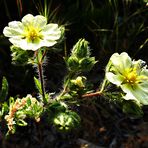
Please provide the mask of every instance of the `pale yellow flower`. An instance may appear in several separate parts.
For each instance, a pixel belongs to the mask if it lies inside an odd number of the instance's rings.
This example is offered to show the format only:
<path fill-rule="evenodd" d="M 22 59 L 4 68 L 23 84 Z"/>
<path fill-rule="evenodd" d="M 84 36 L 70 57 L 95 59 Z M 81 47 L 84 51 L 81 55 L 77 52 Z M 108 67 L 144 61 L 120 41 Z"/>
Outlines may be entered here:
<path fill-rule="evenodd" d="M 106 68 L 106 76 L 107 80 L 116 85 L 120 87 L 126 94 L 124 97 L 124 99 L 130 100 L 128 99 L 133 99 L 144 105 L 148 105 L 148 71 L 147 66 L 146 66 L 144 61 L 141 60 L 135 61 L 130 58 L 127 53 L 124 52 L 120 54 L 116 53 L 112 55 L 108 64 Z"/>
<path fill-rule="evenodd" d="M 84 83 L 84 79 L 85 80 L 87 79 L 83 76 L 79 76 L 75 79 L 74 79 L 70 81 L 81 88 L 85 87 Z"/>
<path fill-rule="evenodd" d="M 34 16 L 31 14 L 27 14 L 27 15 L 23 17 L 21 22 L 19 21 L 15 21 L 9 22 L 7 27 L 4 28 L 3 32 L 6 37 L 9 37 L 9 40 L 14 46 L 19 47 L 24 50 L 32 50 L 34 51 L 42 47 L 48 47 L 52 46 L 57 43 L 57 41 L 61 36 L 61 28 L 56 24 L 52 24 L 54 23 L 47 24 L 47 20 L 46 17 L 40 15 Z"/>

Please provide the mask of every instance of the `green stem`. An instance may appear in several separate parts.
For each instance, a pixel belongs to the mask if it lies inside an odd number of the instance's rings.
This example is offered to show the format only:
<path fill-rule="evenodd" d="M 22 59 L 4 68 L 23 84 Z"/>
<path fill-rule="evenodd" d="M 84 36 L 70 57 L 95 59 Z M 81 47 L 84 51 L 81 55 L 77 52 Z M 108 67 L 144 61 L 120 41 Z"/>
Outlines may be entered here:
<path fill-rule="evenodd" d="M 46 55 L 47 51 L 47 49 L 45 49 L 45 50 L 40 61 L 42 62 L 40 63 L 42 63 Z"/>
<path fill-rule="evenodd" d="M 59 97 L 63 96 L 67 91 L 67 88 L 70 80 L 69 78 L 66 82 L 66 84 L 64 86 L 63 90 L 60 95 Z"/>
<path fill-rule="evenodd" d="M 106 85 L 107 79 L 105 77 L 101 86 L 100 92 L 103 92 Z"/>
<path fill-rule="evenodd" d="M 70 81 L 75 74 L 74 72 L 70 72 L 67 77 L 67 78 L 64 83 L 64 87 L 62 91 L 58 97 L 57 98 L 59 101 L 60 99 L 67 91 L 68 85 Z"/>
<path fill-rule="evenodd" d="M 44 83 L 43 74 L 42 61 L 40 61 L 38 55 L 38 51 L 37 54 L 37 60 L 38 64 L 37 62 L 38 66 L 39 78 L 41 83 L 42 95 L 44 103 L 46 102 L 45 96 Z"/>
<path fill-rule="evenodd" d="M 88 97 L 101 96 L 103 93 L 104 89 L 106 85 L 107 79 L 106 81 L 106 77 L 103 81 L 102 86 L 101 84 L 101 89 L 95 92 L 87 94 L 82 95 L 82 98 Z"/>
<path fill-rule="evenodd" d="M 44 86 L 43 73 L 42 64 L 40 63 L 38 63 L 39 77 L 39 78 L 41 82 L 42 94 L 43 100 L 45 100 L 45 95 Z"/>

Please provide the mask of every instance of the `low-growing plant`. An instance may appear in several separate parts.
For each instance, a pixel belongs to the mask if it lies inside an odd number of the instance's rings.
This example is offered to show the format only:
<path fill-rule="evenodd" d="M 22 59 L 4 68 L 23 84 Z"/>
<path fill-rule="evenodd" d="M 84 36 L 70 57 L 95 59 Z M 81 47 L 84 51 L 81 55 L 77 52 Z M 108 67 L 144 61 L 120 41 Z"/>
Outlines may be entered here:
<path fill-rule="evenodd" d="M 55 93 L 47 91 L 45 85 L 44 64 L 46 60 L 47 53 L 55 50 L 54 45 L 59 46 L 64 40 L 65 27 L 54 23 L 47 24 L 47 18 L 41 15 L 34 16 L 31 14 L 27 14 L 22 19 L 22 21 L 15 21 L 9 22 L 8 26 L 4 28 L 3 32 L 6 37 L 9 37 L 9 41 L 13 44 L 10 48 L 12 53 L 12 61 L 16 64 L 29 64 L 36 68 L 38 72 L 38 76 L 34 75 L 34 80 L 38 93 L 34 94 L 29 94 L 25 97 L 15 96 L 17 97 L 10 97 L 7 101 L 7 97 L 9 85 L 6 78 L 3 76 L 2 87 L 0 93 L 0 122 L 7 124 L 7 134 L 14 134 L 18 126 L 27 126 L 29 119 L 33 119 L 38 123 L 44 116 L 49 124 L 49 126 L 53 125 L 58 130 L 67 132 L 79 127 L 81 124 L 81 118 L 75 107 L 85 104 L 85 100 L 90 99 L 99 99 L 101 98 L 111 103 L 117 103 L 125 114 L 136 117 L 140 117 L 143 115 L 142 106 L 148 105 L 148 94 L 147 90 L 148 86 L 148 70 L 145 62 L 141 60 L 132 60 L 130 56 L 126 52 L 118 53 L 114 53 L 110 58 L 108 63 L 105 68 L 105 75 L 97 89 L 95 90 L 91 87 L 90 83 L 87 79 L 87 76 L 97 62 L 93 56 L 91 56 L 91 50 L 89 46 L 89 42 L 84 39 L 79 39 L 72 49 L 70 55 L 63 57 L 67 71 L 63 81 L 63 89 L 59 92 Z"/>

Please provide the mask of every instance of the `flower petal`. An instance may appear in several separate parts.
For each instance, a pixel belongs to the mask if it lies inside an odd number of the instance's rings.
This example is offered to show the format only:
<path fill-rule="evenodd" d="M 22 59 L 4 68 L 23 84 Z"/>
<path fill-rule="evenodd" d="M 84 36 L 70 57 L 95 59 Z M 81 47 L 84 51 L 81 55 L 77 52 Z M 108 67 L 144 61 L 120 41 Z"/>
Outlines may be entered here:
<path fill-rule="evenodd" d="M 140 102 L 130 93 L 128 93 L 124 96 L 122 97 L 126 100 L 137 100 L 135 101 Z"/>
<path fill-rule="evenodd" d="M 22 18 L 22 22 L 24 26 L 29 27 L 31 24 L 32 26 L 32 24 L 34 20 L 34 16 L 32 14 L 28 14 L 26 15 Z"/>
<path fill-rule="evenodd" d="M 61 34 L 59 33 L 52 33 L 54 34 L 44 35 L 44 38 L 47 40 L 54 40 L 52 41 L 57 40 L 61 37 Z"/>
<path fill-rule="evenodd" d="M 137 90 L 132 92 L 135 97 L 144 105 L 148 105 L 148 91 L 147 90 L 143 90 L 141 87 L 141 89 L 137 89 Z"/>
<path fill-rule="evenodd" d="M 61 32 L 60 27 L 59 29 L 57 24 L 47 24 L 49 25 L 45 25 L 47 26 L 43 28 L 42 33 L 44 36 L 45 39 L 46 37 L 46 40 L 58 40 L 61 36 Z"/>
<path fill-rule="evenodd" d="M 56 44 L 58 42 L 54 40 L 42 40 L 41 43 L 43 46 L 50 47 Z"/>
<path fill-rule="evenodd" d="M 111 72 L 107 72 L 106 74 L 106 78 L 109 79 L 107 80 L 114 84 L 118 86 L 120 86 L 124 79 L 122 75 L 116 75 Z"/>
<path fill-rule="evenodd" d="M 26 42 L 26 39 L 21 39 L 21 38 L 10 38 L 9 40 L 14 46 L 19 47 L 25 50 L 28 50 L 26 49 L 27 48 L 27 42 Z M 23 47 L 23 48 L 22 47 Z"/>
<path fill-rule="evenodd" d="M 129 86 L 125 85 L 122 85 L 121 87 L 124 92 L 128 94 L 132 94 L 140 103 L 144 105 L 148 105 L 148 91 L 147 90 L 148 86 L 146 88 L 145 84 L 144 86 L 140 85 L 136 85 L 133 89 L 132 86 L 128 85 Z M 148 85 L 148 82 L 147 84 Z"/>
<path fill-rule="evenodd" d="M 9 23 L 8 26 L 10 27 L 5 27 L 3 31 L 3 34 L 7 37 L 22 36 L 24 29 L 24 27 L 22 23 L 18 21 L 13 21 Z"/>
<path fill-rule="evenodd" d="M 148 80 L 148 69 L 142 68 L 144 69 L 142 69 L 140 74 L 145 76 L 146 78 L 147 76 L 147 82 Z"/>
<path fill-rule="evenodd" d="M 44 16 L 38 15 L 34 17 L 33 24 L 34 27 L 40 28 L 40 29 L 45 27 L 47 23 L 47 20 Z"/>
<path fill-rule="evenodd" d="M 21 30 L 21 32 L 24 28 L 23 24 L 19 21 L 11 21 L 13 22 L 9 22 L 8 25 L 9 27 L 17 30 Z"/>
<path fill-rule="evenodd" d="M 124 72 L 125 68 L 130 68 L 132 63 L 131 59 L 128 55 L 128 54 L 124 52 L 119 55 L 118 53 L 113 54 L 110 59 L 112 63 L 119 72 L 122 73 Z"/>
<path fill-rule="evenodd" d="M 43 28 L 42 32 L 45 34 L 53 34 L 54 33 L 61 34 L 61 31 L 59 27 L 58 29 L 58 24 L 54 24 L 52 23 L 47 25 Z"/>

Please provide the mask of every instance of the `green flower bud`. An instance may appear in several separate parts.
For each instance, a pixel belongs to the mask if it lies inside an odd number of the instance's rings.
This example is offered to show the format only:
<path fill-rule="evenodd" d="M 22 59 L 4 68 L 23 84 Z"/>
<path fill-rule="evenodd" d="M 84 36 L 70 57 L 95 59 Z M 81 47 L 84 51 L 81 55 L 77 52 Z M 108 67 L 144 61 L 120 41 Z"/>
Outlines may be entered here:
<path fill-rule="evenodd" d="M 79 68 L 79 62 L 77 58 L 72 56 L 68 58 L 67 62 L 68 68 L 72 71 L 78 70 Z"/>
<path fill-rule="evenodd" d="M 90 56 L 90 50 L 89 52 L 88 42 L 84 39 L 79 39 L 79 40 L 74 46 L 72 50 L 72 54 L 76 56 L 76 57 L 81 59 L 82 58 L 89 56 Z"/>
<path fill-rule="evenodd" d="M 85 79 L 86 81 L 86 77 L 82 76 L 79 76 L 75 79 L 71 80 L 71 84 L 72 83 L 77 86 L 81 88 L 84 88 L 85 87 L 84 82 Z"/>
<path fill-rule="evenodd" d="M 81 65 L 81 70 L 84 71 L 90 71 L 93 67 L 96 62 L 94 57 L 89 57 L 91 58 L 83 58 L 83 59 L 79 61 L 80 67 Z"/>

